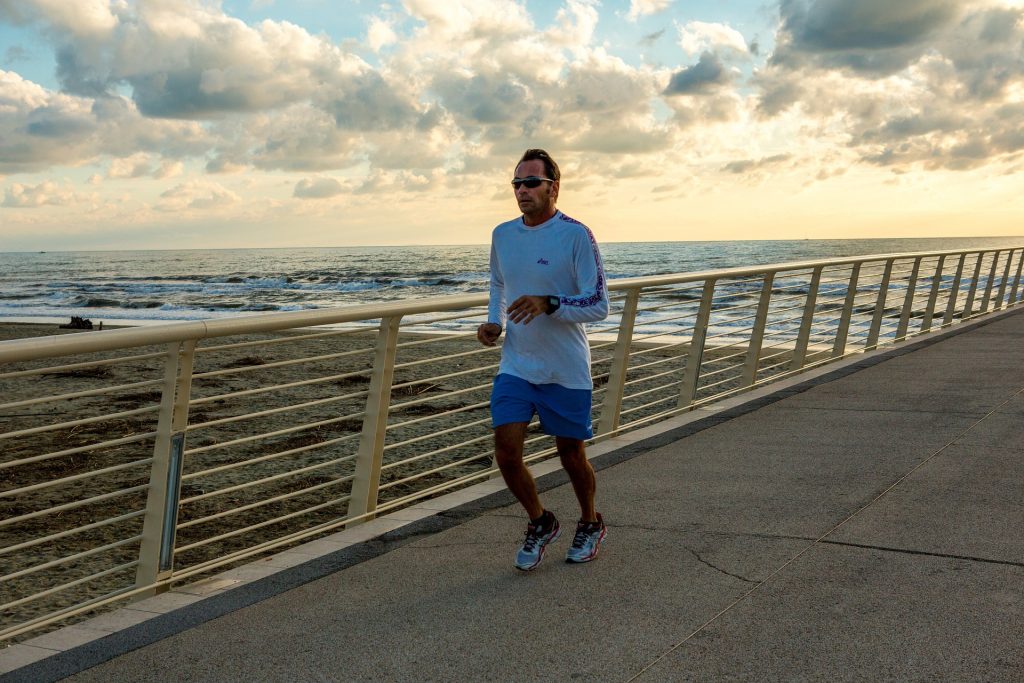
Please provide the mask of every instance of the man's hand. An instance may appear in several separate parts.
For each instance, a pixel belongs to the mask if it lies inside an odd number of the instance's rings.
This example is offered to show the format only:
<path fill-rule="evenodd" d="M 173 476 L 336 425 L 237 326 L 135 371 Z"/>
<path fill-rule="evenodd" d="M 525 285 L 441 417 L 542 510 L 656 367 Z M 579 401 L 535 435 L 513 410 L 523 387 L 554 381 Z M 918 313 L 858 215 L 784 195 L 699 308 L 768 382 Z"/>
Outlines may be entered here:
<path fill-rule="evenodd" d="M 527 324 L 538 316 L 547 313 L 548 309 L 548 300 L 547 296 L 523 295 L 515 300 L 507 309 L 508 319 L 515 323 L 520 323 Z"/>
<path fill-rule="evenodd" d="M 500 336 L 502 331 L 501 327 L 495 323 L 484 323 L 479 326 L 477 332 L 477 338 L 484 346 L 495 346 L 497 340 Z"/>

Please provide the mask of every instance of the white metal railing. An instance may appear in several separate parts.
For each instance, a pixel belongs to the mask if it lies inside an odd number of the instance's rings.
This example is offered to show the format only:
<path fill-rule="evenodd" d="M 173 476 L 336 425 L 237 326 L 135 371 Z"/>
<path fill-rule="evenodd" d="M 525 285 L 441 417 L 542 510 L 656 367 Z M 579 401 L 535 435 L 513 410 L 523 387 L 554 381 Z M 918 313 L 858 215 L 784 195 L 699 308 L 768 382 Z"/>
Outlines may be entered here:
<path fill-rule="evenodd" d="M 494 475 L 487 401 L 499 354 L 475 342 L 475 327 L 486 318 L 486 296 L 473 295 L 41 337 L 0 343 L 0 615 L 0 640 L 12 639 L 113 602 L 151 594 L 179 581 Z M 595 385 L 594 420 L 597 439 L 634 429 L 819 365 L 1021 303 L 1022 247 L 1004 249 L 867 256 L 610 281 L 612 312 L 608 321 L 590 327 Z M 551 440 L 533 430 L 528 434 L 527 459 L 535 462 L 554 453 Z"/>

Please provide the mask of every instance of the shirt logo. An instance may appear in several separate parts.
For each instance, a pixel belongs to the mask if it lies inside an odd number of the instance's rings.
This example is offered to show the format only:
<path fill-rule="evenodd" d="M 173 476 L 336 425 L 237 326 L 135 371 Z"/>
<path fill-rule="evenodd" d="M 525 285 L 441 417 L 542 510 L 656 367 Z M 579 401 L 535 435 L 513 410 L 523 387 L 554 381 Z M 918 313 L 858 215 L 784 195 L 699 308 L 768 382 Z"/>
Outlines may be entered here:
<path fill-rule="evenodd" d="M 539 258 L 537 262 L 538 264 L 545 265 L 549 265 L 549 261 L 543 258 Z"/>

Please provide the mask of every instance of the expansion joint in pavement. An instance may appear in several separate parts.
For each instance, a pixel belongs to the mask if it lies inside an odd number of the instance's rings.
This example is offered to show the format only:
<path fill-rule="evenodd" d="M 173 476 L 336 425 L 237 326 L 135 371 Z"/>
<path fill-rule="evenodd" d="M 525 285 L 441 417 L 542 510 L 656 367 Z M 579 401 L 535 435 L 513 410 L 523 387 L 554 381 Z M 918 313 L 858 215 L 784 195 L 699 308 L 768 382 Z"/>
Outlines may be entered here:
<path fill-rule="evenodd" d="M 903 554 L 915 555 L 948 559 L 955 559 L 973 562 L 1020 567 L 1024 567 L 1024 562 L 1013 561 L 954 554 L 933 552 L 902 548 L 829 540 L 819 541 L 823 544 L 874 550 Z"/>

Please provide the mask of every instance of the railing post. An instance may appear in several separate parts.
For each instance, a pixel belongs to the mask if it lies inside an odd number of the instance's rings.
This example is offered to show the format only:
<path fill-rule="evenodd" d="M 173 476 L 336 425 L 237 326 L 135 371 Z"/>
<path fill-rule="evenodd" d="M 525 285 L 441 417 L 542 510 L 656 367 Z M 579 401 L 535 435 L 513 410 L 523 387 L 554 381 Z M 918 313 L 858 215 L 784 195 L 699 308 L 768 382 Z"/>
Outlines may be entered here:
<path fill-rule="evenodd" d="M 963 253 L 960 257 L 955 275 L 952 284 L 950 296 L 948 301 L 943 319 L 943 327 L 951 324 L 955 312 L 956 304 L 958 303 L 960 286 L 967 254 Z"/>
<path fill-rule="evenodd" d="M 976 263 L 964 310 L 961 317 L 961 321 L 968 319 L 973 311 L 973 305 L 975 300 L 981 271 L 984 259 L 985 252 L 978 252 Z"/>
<path fill-rule="evenodd" d="M 922 257 L 917 257 L 914 261 L 911 274 L 909 278 L 904 302 L 894 341 L 906 340 L 909 324 L 909 320 L 912 313 L 917 280 L 919 276 L 920 268 Z"/>
<path fill-rule="evenodd" d="M 882 321 L 888 296 L 888 290 L 894 263 L 894 259 L 888 259 L 885 265 L 876 304 L 865 347 L 865 351 L 874 350 L 877 346 Z"/>
<path fill-rule="evenodd" d="M 1018 301 L 1017 297 L 1022 271 L 1022 267 L 1024 267 L 1024 250 L 1021 251 L 1018 257 L 1018 264 L 1013 286 L 1010 297 L 1010 302 L 1015 305 Z"/>
<path fill-rule="evenodd" d="M 167 347 L 161 404 L 158 420 L 144 522 L 135 584 L 136 588 L 145 588 L 171 575 L 173 571 L 173 560 L 183 464 L 183 459 L 194 356 L 196 341 L 170 343 Z M 139 598 L 166 591 L 165 587 L 156 587 L 138 594 Z"/>
<path fill-rule="evenodd" d="M 836 334 L 832 354 L 833 359 L 844 355 L 851 320 L 857 292 L 861 263 L 855 263 L 852 268 L 848 285 L 847 293 Z"/>
<path fill-rule="evenodd" d="M 1013 256 L 1013 251 L 1011 250 L 1008 254 L 1001 281 L 994 310 L 1001 310 L 1004 306 L 1005 301 L 1004 299 Z"/>
<path fill-rule="evenodd" d="M 816 305 L 816 301 L 822 272 L 822 266 L 816 266 L 813 271 L 796 344 L 793 357 L 790 366 L 790 370 L 799 370 L 804 366 L 810 339 Z"/>
<path fill-rule="evenodd" d="M 755 316 L 750 342 L 746 356 L 742 382 L 744 386 L 753 386 L 756 381 L 761 352 L 771 299 L 775 273 L 769 272 L 765 274 L 757 310 Z"/>
<path fill-rule="evenodd" d="M 366 517 L 349 523 L 355 525 L 372 518 L 372 513 L 376 509 L 390 401 L 401 316 L 389 316 L 381 319 L 376 344 L 375 356 L 366 405 L 350 498 L 347 513 L 347 517 Z"/>
<path fill-rule="evenodd" d="M 716 280 L 710 279 L 705 281 L 689 350 L 687 356 L 683 383 L 677 407 L 681 409 L 690 406 L 695 400 L 704 350 L 711 313 Z"/>
<path fill-rule="evenodd" d="M 942 254 L 939 258 L 932 284 L 926 309 L 921 327 L 921 333 L 931 330 L 932 320 L 937 302 L 941 280 L 945 265 L 946 256 Z"/>
<path fill-rule="evenodd" d="M 633 332 L 641 290 L 635 288 L 628 290 L 620 320 L 619 330 L 608 380 L 606 384 L 605 398 L 602 406 L 597 433 L 599 435 L 609 434 L 618 429 L 624 389 L 629 362 Z"/>
<path fill-rule="evenodd" d="M 983 313 L 987 312 L 989 308 L 992 290 L 994 285 L 996 273 L 998 268 L 998 261 L 1002 250 L 996 250 L 993 259 L 987 282 L 980 312 Z"/>

